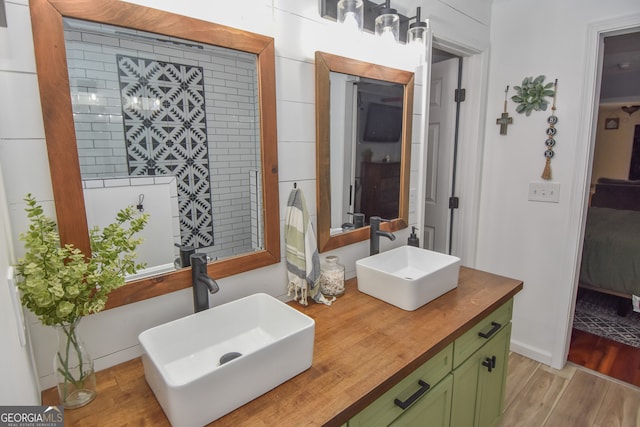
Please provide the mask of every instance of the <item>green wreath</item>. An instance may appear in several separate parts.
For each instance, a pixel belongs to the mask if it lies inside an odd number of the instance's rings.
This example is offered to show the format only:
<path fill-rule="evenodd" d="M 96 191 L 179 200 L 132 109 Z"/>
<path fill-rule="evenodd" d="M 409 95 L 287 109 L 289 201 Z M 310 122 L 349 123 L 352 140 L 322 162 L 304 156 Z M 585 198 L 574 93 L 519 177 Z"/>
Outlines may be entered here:
<path fill-rule="evenodd" d="M 525 113 L 528 117 L 532 111 L 546 111 L 549 103 L 545 98 L 550 96 L 554 96 L 554 92 L 551 88 L 554 86 L 553 82 L 543 85 L 545 78 L 543 74 L 534 79 L 531 77 L 526 77 L 522 82 L 522 86 L 513 86 L 517 94 L 510 99 L 519 105 L 515 108 L 517 113 Z"/>

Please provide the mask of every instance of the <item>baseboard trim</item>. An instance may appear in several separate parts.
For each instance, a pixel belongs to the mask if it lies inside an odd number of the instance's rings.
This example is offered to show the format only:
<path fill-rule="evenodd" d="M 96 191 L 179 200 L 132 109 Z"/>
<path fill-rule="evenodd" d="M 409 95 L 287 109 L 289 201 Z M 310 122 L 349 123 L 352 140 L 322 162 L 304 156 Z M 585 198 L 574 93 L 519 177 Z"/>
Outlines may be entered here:
<path fill-rule="evenodd" d="M 510 345 L 510 350 L 528 358 L 549 366 L 552 366 L 552 356 L 550 353 L 528 345 L 518 341 L 511 340 Z"/>

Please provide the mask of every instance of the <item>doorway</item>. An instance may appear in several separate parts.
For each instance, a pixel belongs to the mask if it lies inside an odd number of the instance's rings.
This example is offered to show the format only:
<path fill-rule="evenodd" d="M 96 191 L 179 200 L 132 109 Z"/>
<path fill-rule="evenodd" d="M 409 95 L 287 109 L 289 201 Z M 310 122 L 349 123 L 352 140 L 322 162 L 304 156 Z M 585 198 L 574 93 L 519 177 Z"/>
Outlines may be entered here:
<path fill-rule="evenodd" d="M 434 47 L 432 55 L 429 109 L 428 144 L 425 167 L 426 172 L 423 233 L 423 247 L 430 250 L 452 254 L 452 238 L 454 222 L 454 206 L 450 202 L 455 196 L 455 188 L 458 128 L 460 116 L 460 103 L 462 98 L 455 97 L 456 91 L 460 89 L 462 72 L 462 58 Z"/>
<path fill-rule="evenodd" d="M 600 33 L 601 41 L 598 56 L 602 58 L 602 71 L 599 77 L 599 110 L 594 114 L 595 132 L 595 142 L 592 149 L 590 184 L 588 209 L 606 207 L 610 209 L 623 209 L 614 205 L 604 206 L 598 202 L 592 207 L 591 200 L 595 191 L 600 191 L 596 185 L 601 179 L 623 181 L 631 178 L 633 169 L 633 145 L 635 129 L 640 127 L 640 113 L 635 117 L 627 112 L 630 105 L 638 104 L 640 110 L 640 89 L 629 83 L 640 79 L 640 63 L 635 59 L 640 51 L 640 31 L 637 27 L 629 30 Z M 568 360 L 607 375 L 640 386 L 640 348 L 625 345 L 611 339 L 574 327 L 571 339 L 569 343 Z M 594 284 L 587 275 L 583 274 L 580 278 L 579 296 L 576 305 L 581 306 L 582 301 L 589 296 L 597 302 L 607 301 L 609 293 L 627 294 L 614 287 L 615 282 Z M 592 294 L 583 288 L 594 286 L 600 288 L 598 294 Z M 574 320 L 579 316 L 574 313 Z"/>

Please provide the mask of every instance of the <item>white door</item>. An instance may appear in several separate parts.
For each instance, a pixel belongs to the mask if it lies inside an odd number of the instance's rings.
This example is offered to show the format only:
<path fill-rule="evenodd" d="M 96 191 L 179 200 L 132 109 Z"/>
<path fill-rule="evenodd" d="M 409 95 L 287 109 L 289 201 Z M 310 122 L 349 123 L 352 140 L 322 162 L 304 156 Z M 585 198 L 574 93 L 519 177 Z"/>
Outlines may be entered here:
<path fill-rule="evenodd" d="M 430 106 L 429 117 L 425 197 L 425 220 L 423 238 L 423 248 L 447 253 L 449 249 L 449 230 L 450 224 L 449 201 L 452 183 L 456 109 L 454 94 L 457 87 L 458 65 L 458 58 L 454 58 L 433 64 L 431 68 Z"/>

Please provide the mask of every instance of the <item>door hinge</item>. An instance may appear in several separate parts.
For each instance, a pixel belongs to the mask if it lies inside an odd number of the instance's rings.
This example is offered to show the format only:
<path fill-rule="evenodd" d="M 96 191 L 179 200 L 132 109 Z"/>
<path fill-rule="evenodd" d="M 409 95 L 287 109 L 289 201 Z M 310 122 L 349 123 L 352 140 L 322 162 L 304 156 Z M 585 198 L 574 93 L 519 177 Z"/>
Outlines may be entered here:
<path fill-rule="evenodd" d="M 449 209 L 457 209 L 459 206 L 459 198 L 457 197 L 450 197 L 449 200 Z"/>
<path fill-rule="evenodd" d="M 466 97 L 466 89 L 455 89 L 454 97 L 454 101 L 457 102 L 464 102 Z"/>

